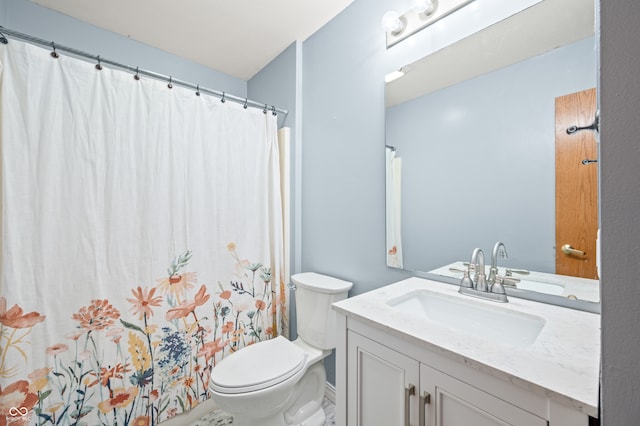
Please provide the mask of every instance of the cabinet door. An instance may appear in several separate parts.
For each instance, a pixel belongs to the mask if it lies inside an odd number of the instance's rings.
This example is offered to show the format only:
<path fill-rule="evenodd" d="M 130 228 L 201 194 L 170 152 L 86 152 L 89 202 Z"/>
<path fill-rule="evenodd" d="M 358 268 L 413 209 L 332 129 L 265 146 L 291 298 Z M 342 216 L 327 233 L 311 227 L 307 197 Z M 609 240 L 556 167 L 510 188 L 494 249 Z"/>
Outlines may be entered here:
<path fill-rule="evenodd" d="M 416 392 L 419 384 L 419 362 L 387 347 L 366 338 L 349 330 L 347 340 L 348 351 L 347 386 L 348 426 L 391 426 L 418 425 Z"/>
<path fill-rule="evenodd" d="M 426 421 L 424 426 L 505 426 L 509 425 L 518 426 L 547 426 L 547 421 L 479 389 L 423 364 L 420 367 L 420 396 L 426 391 L 430 396 L 430 403 L 425 406 Z"/>

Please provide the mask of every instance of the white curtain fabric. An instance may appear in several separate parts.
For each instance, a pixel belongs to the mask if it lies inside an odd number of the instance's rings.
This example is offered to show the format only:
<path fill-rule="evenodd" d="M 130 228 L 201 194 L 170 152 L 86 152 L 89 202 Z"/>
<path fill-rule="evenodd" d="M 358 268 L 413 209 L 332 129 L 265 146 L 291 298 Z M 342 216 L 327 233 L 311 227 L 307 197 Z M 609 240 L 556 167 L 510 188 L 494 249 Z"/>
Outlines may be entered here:
<path fill-rule="evenodd" d="M 402 243 L 401 198 L 401 189 L 402 165 L 401 158 L 396 156 L 396 151 L 388 147 L 386 149 L 386 220 L 387 266 L 395 268 L 403 268 Z"/>
<path fill-rule="evenodd" d="M 30 418 L 30 424 L 151 425 L 190 409 L 207 398 L 208 373 L 218 360 L 251 343 L 287 332 L 283 261 L 282 215 L 276 116 L 210 97 L 150 79 L 134 80 L 131 74 L 109 69 L 96 70 L 93 64 L 69 57 L 52 58 L 47 50 L 12 40 L 8 45 L 0 45 L 1 266 L 0 284 L 0 422 Z"/>
<path fill-rule="evenodd" d="M 282 203 L 283 233 L 284 248 L 283 253 L 283 279 L 285 283 L 290 283 L 291 259 L 290 245 L 291 235 L 291 217 L 290 213 L 291 209 L 291 169 L 291 129 L 287 127 L 283 127 L 278 130 L 278 145 L 280 157 L 280 170 Z M 286 304 L 281 306 L 284 310 L 281 316 L 281 321 L 286 321 L 288 326 L 289 310 L 288 312 L 289 305 Z M 283 328 L 287 329 L 287 325 L 283 325 Z M 285 288 L 281 289 L 286 292 Z"/>

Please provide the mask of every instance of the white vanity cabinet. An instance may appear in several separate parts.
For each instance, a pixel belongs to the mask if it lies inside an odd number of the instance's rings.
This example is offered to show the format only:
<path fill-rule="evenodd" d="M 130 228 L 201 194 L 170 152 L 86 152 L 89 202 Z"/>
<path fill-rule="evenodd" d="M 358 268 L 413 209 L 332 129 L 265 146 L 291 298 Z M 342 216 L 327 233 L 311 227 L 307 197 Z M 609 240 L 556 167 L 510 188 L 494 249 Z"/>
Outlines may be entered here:
<path fill-rule="evenodd" d="M 518 299 L 501 304 L 460 295 L 456 286 L 414 277 L 334 303 L 336 318 L 336 426 L 508 426 L 589 426 L 589 416 L 597 417 L 600 360 L 599 315 Z M 538 333 L 525 339 L 519 338 L 532 330 Z M 501 321 L 492 322 L 487 334 L 489 321 L 497 316 Z"/>
<path fill-rule="evenodd" d="M 547 426 L 547 420 L 530 413 L 491 394 L 442 372 L 399 352 L 350 330 L 347 337 L 347 425 L 368 426 L 389 425 L 488 426 L 509 425 L 526 426 Z"/>
<path fill-rule="evenodd" d="M 511 347 L 484 341 L 394 310 L 385 302 L 399 294 L 426 285 L 448 294 L 453 293 L 448 286 L 412 279 L 334 304 L 337 315 L 336 376 L 336 422 L 337 426 L 572 426 L 589 426 L 589 416 L 597 416 L 598 339 L 589 337 L 597 332 L 598 318 L 590 314 L 542 305 L 538 306 L 528 301 L 512 301 L 513 307 L 544 315 L 547 322 L 536 342 L 528 347 Z"/>

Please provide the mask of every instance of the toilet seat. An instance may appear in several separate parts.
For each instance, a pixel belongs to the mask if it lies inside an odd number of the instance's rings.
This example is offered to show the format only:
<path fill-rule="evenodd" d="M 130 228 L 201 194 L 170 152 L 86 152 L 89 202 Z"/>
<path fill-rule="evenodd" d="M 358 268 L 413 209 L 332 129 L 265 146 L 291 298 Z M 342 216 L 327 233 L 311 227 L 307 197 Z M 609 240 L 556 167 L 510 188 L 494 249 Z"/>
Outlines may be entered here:
<path fill-rule="evenodd" d="M 212 371 L 211 375 L 210 386 L 212 390 L 220 393 L 235 394 L 250 392 L 264 389 L 282 382 L 293 376 L 305 367 L 305 354 L 302 349 L 281 335 L 273 339 L 248 346 L 221 361 Z"/>

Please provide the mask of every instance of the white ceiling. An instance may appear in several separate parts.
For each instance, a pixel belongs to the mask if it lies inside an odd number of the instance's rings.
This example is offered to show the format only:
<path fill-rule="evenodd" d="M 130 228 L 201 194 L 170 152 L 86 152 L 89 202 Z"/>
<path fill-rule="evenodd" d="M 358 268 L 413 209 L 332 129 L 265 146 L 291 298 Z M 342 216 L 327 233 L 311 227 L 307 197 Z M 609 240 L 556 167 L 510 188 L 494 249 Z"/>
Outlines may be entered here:
<path fill-rule="evenodd" d="M 259 0 L 102 0 L 31 0 L 36 3 L 62 13 L 193 61 L 243 80 L 248 80 L 296 40 L 303 41 L 347 7 L 354 0 Z"/>

